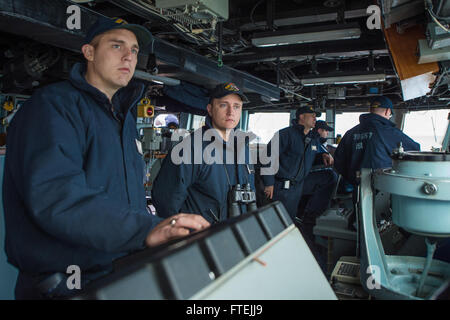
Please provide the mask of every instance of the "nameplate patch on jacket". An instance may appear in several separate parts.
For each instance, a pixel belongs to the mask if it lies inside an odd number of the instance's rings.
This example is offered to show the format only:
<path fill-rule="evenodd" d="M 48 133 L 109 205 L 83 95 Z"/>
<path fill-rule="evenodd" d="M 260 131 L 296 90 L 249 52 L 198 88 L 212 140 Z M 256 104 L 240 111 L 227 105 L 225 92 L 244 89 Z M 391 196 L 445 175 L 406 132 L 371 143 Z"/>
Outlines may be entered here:
<path fill-rule="evenodd" d="M 136 144 L 138 152 L 142 155 L 143 155 L 142 145 L 141 141 L 140 141 L 137 139 L 135 139 Z"/>
<path fill-rule="evenodd" d="M 317 151 L 317 146 L 313 145 L 314 146 L 311 146 L 312 151 Z"/>

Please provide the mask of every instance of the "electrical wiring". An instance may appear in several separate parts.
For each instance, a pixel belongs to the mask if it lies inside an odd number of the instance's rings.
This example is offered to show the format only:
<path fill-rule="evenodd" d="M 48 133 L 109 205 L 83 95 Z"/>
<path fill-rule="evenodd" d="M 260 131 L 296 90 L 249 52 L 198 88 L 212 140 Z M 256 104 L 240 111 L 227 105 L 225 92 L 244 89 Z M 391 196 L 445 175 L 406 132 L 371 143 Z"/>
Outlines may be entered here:
<path fill-rule="evenodd" d="M 312 101 L 312 99 L 302 95 L 294 92 L 290 90 L 286 89 L 282 87 L 280 87 L 284 92 L 289 93 L 301 98 L 306 100 L 308 101 Z"/>
<path fill-rule="evenodd" d="M 441 24 L 439 20 L 442 20 L 447 22 L 449 19 L 449 18 L 437 16 L 433 11 L 433 6 L 430 0 L 425 0 L 425 4 L 428 12 L 435 23 L 441 28 L 448 33 L 450 32 L 450 29 Z M 443 2 L 441 1 L 439 4 L 438 8 L 440 8 L 441 7 Z"/>
<path fill-rule="evenodd" d="M 384 93 L 389 92 L 396 89 L 399 89 L 399 87 L 400 86 L 396 85 L 388 88 L 383 89 L 383 91 Z"/>
<path fill-rule="evenodd" d="M 450 18 L 448 17 L 443 17 L 439 16 L 433 12 L 433 5 L 431 1 L 429 0 L 425 0 L 425 4 L 429 13 L 437 19 L 446 21 L 450 20 Z M 441 0 L 441 1 L 438 6 L 438 10 L 442 7 L 443 1 L 444 0 Z"/>
<path fill-rule="evenodd" d="M 261 0 L 257 2 L 252 9 L 250 13 L 250 19 L 252 23 L 252 24 L 256 24 L 255 23 L 253 19 L 253 16 L 254 12 L 256 9 L 264 0 Z"/>
<path fill-rule="evenodd" d="M 170 27 L 175 31 L 186 41 L 196 45 L 203 45 L 201 44 L 211 45 L 215 43 L 215 41 L 213 41 L 199 33 L 197 35 L 193 33 L 193 30 L 186 28 L 183 24 L 193 25 L 195 21 L 191 19 L 180 16 L 180 12 L 176 10 L 168 9 L 158 9 L 152 4 L 147 1 L 140 0 L 136 0 L 132 2 L 133 6 L 137 6 L 142 12 L 138 13 L 138 12 L 135 13 L 147 19 L 149 15 L 154 16 L 165 22 L 164 24 Z M 208 25 L 200 23 L 195 23 L 199 30 L 204 30 L 202 33 L 211 29 Z M 112 1 L 120 6 L 129 3 L 129 1 L 125 2 Z M 135 12 L 136 10 L 132 11 Z"/>
<path fill-rule="evenodd" d="M 447 88 L 440 93 L 434 95 L 434 96 L 439 97 L 443 96 L 445 94 L 450 91 L 450 89 L 448 88 Z"/>
<path fill-rule="evenodd" d="M 443 26 L 434 15 L 431 15 L 432 19 L 445 31 L 448 33 L 450 32 L 450 30 Z M 429 12 L 431 13 L 430 9 L 428 9 L 428 13 Z"/>
<path fill-rule="evenodd" d="M 431 96 L 434 96 L 434 94 L 438 87 L 439 87 L 442 80 L 444 76 L 448 75 L 448 70 L 447 70 L 443 72 L 442 72 L 438 78 L 435 85 L 434 84 L 433 89 L 431 93 Z"/>

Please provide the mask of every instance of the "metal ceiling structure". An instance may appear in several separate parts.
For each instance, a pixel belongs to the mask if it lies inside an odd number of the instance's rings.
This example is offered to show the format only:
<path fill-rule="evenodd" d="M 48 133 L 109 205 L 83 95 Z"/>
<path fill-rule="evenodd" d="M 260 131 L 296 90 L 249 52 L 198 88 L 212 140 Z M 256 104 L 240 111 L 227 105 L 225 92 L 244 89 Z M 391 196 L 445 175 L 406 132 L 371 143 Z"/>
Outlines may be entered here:
<path fill-rule="evenodd" d="M 71 64 L 80 59 L 79 52 L 85 30 L 100 15 L 123 18 L 130 23 L 142 24 L 150 30 L 155 38 L 154 44 L 140 61 L 139 69 L 156 77 L 166 77 L 190 83 L 208 89 L 220 82 L 232 81 L 243 87 L 252 102 L 244 106 L 251 111 L 278 111 L 302 104 L 314 104 L 319 108 L 349 109 L 364 106 L 370 96 L 384 94 L 392 99 L 396 107 L 414 109 L 448 108 L 450 104 L 449 77 L 449 63 L 440 61 L 436 81 L 428 94 L 418 98 L 404 101 L 400 81 L 382 29 L 368 29 L 367 22 L 371 15 L 367 8 L 374 4 L 381 8 L 383 22 L 402 32 L 415 25 L 425 26 L 436 19 L 445 29 L 450 9 L 445 1 L 428 0 L 429 6 L 425 8 L 423 0 L 323 0 L 319 1 L 305 0 L 165 0 L 90 0 L 70 1 L 64 0 L 22 1 L 2 0 L 0 4 L 0 47 L 5 54 L 1 57 L 3 90 L 24 94 L 34 87 L 65 78 Z M 82 12 L 82 30 L 68 30 L 66 7 L 77 4 Z M 34 59 L 44 66 L 40 72 L 31 72 L 25 63 Z M 438 34 L 432 45 L 444 44 L 447 36 Z M 26 70 L 27 79 L 23 79 L 13 71 Z"/>

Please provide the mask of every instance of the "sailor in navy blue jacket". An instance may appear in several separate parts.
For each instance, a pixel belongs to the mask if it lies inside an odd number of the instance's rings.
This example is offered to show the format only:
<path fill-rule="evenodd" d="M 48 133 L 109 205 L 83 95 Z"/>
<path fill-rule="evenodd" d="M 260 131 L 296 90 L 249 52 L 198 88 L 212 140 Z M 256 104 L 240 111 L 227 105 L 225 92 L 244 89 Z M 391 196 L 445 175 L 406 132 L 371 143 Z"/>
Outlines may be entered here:
<path fill-rule="evenodd" d="M 204 126 L 186 138 L 172 149 L 164 161 L 152 188 L 152 200 L 158 215 L 164 217 L 174 212 L 199 213 L 207 220 L 214 223 L 228 219 L 228 194 L 231 188 L 237 184 L 241 186 L 249 184 L 251 190 L 255 191 L 253 170 L 250 164 L 248 143 L 237 143 L 238 133 L 233 130 L 238 124 L 241 116 L 242 105 L 247 99 L 240 89 L 232 83 L 225 83 L 217 86 L 211 93 L 211 102 L 207 105 L 208 114 Z M 191 154 L 183 159 L 176 160 L 180 153 L 178 149 Z M 204 138 L 207 134 L 214 137 L 213 143 Z M 242 152 L 242 161 L 234 157 Z M 247 208 L 243 204 L 240 211 L 245 212 Z M 211 152 L 211 158 L 209 158 L 208 147 Z"/>
<path fill-rule="evenodd" d="M 374 99 L 371 106 L 370 113 L 360 115 L 360 124 L 349 130 L 344 136 L 335 152 L 335 168 L 346 180 L 354 185 L 357 185 L 356 172 L 363 168 L 379 169 L 392 167 L 392 160 L 390 156 L 394 148 L 398 148 L 400 141 L 405 151 L 420 151 L 420 145 L 394 126 L 396 125 L 389 120 L 392 115 L 392 102 L 386 97 L 381 96 Z"/>
<path fill-rule="evenodd" d="M 8 129 L 3 191 L 6 233 L 6 250 L 8 261 L 20 270 L 16 286 L 16 298 L 30 298 L 35 299 L 70 295 L 77 292 L 66 287 L 67 270 L 69 266 L 77 266 L 81 272 L 81 286 L 109 271 L 113 260 L 134 251 L 189 233 L 189 228 L 199 229 L 210 225 L 197 215 L 194 222 L 183 214 L 164 221 L 148 213 L 143 185 L 143 160 L 138 148 L 139 143 L 136 126 L 136 105 L 143 94 L 144 87 L 142 83 L 130 81 L 136 67 L 138 45 L 146 45 L 145 28 L 128 24 L 126 29 L 110 20 L 99 20 L 92 28 L 82 49 L 87 64 L 77 64 L 72 68 L 69 80 L 51 85 L 36 91 L 17 113 Z"/>
<path fill-rule="evenodd" d="M 337 179 L 337 175 L 333 168 L 334 167 L 324 167 L 322 159 L 316 159 L 310 172 L 305 180 L 303 195 L 311 195 L 304 208 L 303 217 L 303 221 L 309 220 L 315 223 L 315 218 L 323 213 L 328 207 L 331 199 L 332 193 L 336 185 Z M 327 144 L 327 140 L 328 132 L 335 129 L 331 127 L 325 121 L 319 120 L 312 131 L 317 135 L 320 141 L 322 150 L 328 153 Z"/>
<path fill-rule="evenodd" d="M 265 186 L 265 194 L 269 199 L 278 200 L 282 202 L 293 219 L 296 217 L 299 203 L 302 194 L 304 181 L 312 166 L 317 154 L 322 153 L 324 163 L 327 165 L 332 165 L 332 157 L 321 148 L 319 137 L 310 130 L 315 126 L 316 116 L 320 116 L 320 112 L 315 111 L 309 107 L 300 107 L 296 113 L 296 119 L 292 122 L 292 126 L 283 129 L 278 132 L 279 149 L 275 150 L 274 138 L 270 141 L 267 147 L 270 153 L 277 152 L 279 160 L 279 169 L 277 173 L 273 175 L 262 175 L 261 177 Z"/>

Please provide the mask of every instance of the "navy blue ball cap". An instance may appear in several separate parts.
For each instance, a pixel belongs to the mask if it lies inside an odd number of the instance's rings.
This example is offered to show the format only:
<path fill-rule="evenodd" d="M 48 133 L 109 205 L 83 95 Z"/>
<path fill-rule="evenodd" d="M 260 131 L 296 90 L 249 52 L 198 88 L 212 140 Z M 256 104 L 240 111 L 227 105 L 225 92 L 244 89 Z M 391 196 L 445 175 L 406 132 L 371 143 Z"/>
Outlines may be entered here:
<path fill-rule="evenodd" d="M 166 126 L 167 126 L 171 123 L 172 123 L 178 126 L 179 125 L 179 121 L 177 117 L 175 115 L 171 114 L 170 114 L 165 117 Z"/>
<path fill-rule="evenodd" d="M 388 98 L 384 96 L 380 96 L 373 98 L 373 100 L 371 102 L 371 107 L 375 108 L 377 107 L 391 109 L 392 115 L 394 111 L 393 109 L 393 105 L 392 101 Z"/>
<path fill-rule="evenodd" d="M 243 103 L 248 103 L 249 101 L 240 88 L 235 85 L 234 83 L 229 82 L 227 83 L 223 83 L 216 86 L 210 93 L 210 95 L 211 99 L 216 98 L 221 98 L 230 94 L 236 94 L 241 97 Z"/>
<path fill-rule="evenodd" d="M 102 16 L 100 16 L 96 22 L 89 29 L 86 35 L 85 40 L 85 44 L 88 44 L 98 35 L 114 29 L 125 29 L 130 31 L 134 33 L 141 48 L 145 48 L 151 43 L 153 38 L 151 33 L 144 27 L 140 25 L 134 24 L 129 24 L 124 20 L 119 18 L 117 19 L 113 19 Z"/>
<path fill-rule="evenodd" d="M 315 111 L 313 107 L 311 106 L 305 106 L 298 108 L 296 112 L 296 119 L 298 119 L 301 114 L 309 113 L 314 114 L 316 114 L 316 117 L 320 117 L 321 116 L 321 112 Z"/>
<path fill-rule="evenodd" d="M 329 131 L 334 131 L 334 128 L 330 127 L 327 123 L 326 121 L 321 120 L 317 120 L 315 125 L 315 129 L 321 129 Z"/>

